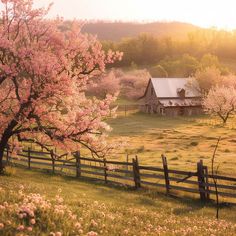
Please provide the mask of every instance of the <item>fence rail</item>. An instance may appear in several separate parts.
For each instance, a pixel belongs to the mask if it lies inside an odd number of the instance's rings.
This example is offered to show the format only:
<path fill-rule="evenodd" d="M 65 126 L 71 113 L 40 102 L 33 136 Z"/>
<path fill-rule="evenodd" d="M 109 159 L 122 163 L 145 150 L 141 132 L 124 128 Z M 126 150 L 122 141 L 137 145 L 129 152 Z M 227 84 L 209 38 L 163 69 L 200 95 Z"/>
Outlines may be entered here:
<path fill-rule="evenodd" d="M 26 167 L 29 169 L 35 168 L 42 169 L 56 173 L 62 173 L 80 178 L 81 177 L 103 181 L 106 183 L 114 183 L 134 187 L 135 189 L 149 187 L 157 189 L 155 190 L 161 189 L 167 193 L 165 194 L 174 194 L 179 191 L 184 192 L 189 192 L 194 194 L 198 194 L 201 200 L 204 201 L 215 198 L 216 192 L 214 186 L 213 178 L 217 180 L 218 194 L 230 201 L 236 199 L 236 177 L 208 174 L 208 167 L 203 165 L 203 161 L 199 161 L 196 166 L 196 171 L 189 171 L 169 169 L 166 156 L 162 156 L 162 167 L 156 167 L 140 165 L 139 164 L 137 156 L 130 162 L 113 161 L 104 159 L 98 159 L 83 157 L 81 157 L 79 152 L 74 154 L 73 158 L 67 159 L 56 159 L 52 152 L 42 152 L 29 149 L 23 151 L 14 156 L 8 149 L 4 154 L 4 162 L 8 165 L 17 165 Z"/>

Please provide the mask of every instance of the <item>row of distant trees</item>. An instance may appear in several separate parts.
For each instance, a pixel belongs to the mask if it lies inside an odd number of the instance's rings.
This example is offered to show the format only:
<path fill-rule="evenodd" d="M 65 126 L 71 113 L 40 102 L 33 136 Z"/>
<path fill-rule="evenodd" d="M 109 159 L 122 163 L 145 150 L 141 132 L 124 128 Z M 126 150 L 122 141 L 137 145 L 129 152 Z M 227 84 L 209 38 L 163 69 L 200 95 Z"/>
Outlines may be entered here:
<path fill-rule="evenodd" d="M 116 63 L 115 66 L 127 67 L 134 65 L 140 66 L 147 65 L 160 65 L 165 69 L 169 76 L 177 75 L 182 76 L 188 76 L 195 72 L 199 67 L 198 63 L 202 60 L 209 59 L 204 56 L 211 54 L 215 56 L 215 58 L 231 60 L 236 58 L 235 52 L 236 48 L 236 32 L 230 32 L 214 30 L 215 29 L 209 30 L 202 29 L 189 34 L 186 39 L 180 39 L 172 37 L 156 37 L 150 34 L 142 34 L 137 37 L 124 39 L 119 42 L 105 41 L 102 42 L 104 50 L 110 49 L 124 51 L 124 56 L 122 61 Z M 188 67 L 184 67 L 186 63 Z"/>
<path fill-rule="evenodd" d="M 207 53 L 209 54 L 205 54 L 200 58 L 199 59 L 189 55 L 190 54 L 184 54 L 178 58 L 174 58 L 167 57 L 159 62 L 157 65 L 151 67 L 150 69 L 150 73 L 155 77 L 186 77 L 193 76 L 197 71 L 201 71 L 209 67 L 214 67 L 220 70 L 220 71 L 223 75 L 227 75 L 230 74 L 230 70 L 225 66 L 221 64 L 217 56 Z"/>

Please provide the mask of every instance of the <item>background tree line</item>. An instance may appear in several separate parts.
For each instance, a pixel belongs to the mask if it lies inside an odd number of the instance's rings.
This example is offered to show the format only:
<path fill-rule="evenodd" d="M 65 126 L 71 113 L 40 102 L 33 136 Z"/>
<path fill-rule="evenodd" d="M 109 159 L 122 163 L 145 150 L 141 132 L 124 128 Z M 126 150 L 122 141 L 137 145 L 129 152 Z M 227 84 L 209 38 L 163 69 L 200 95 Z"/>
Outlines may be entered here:
<path fill-rule="evenodd" d="M 191 33 L 184 39 L 175 38 L 174 36 L 170 37 L 158 37 L 151 34 L 140 34 L 139 36 L 131 38 L 123 38 L 120 42 L 108 41 L 102 41 L 103 47 L 106 50 L 112 49 L 124 52 L 123 60 L 112 66 L 121 67 L 148 67 L 153 75 L 154 76 L 164 75 L 169 76 L 189 76 L 195 73 L 200 68 L 214 65 L 221 70 L 223 74 L 229 73 L 229 70 L 235 71 L 236 69 L 233 62 L 236 60 L 236 31 L 227 31 L 212 29 L 200 29 Z"/>

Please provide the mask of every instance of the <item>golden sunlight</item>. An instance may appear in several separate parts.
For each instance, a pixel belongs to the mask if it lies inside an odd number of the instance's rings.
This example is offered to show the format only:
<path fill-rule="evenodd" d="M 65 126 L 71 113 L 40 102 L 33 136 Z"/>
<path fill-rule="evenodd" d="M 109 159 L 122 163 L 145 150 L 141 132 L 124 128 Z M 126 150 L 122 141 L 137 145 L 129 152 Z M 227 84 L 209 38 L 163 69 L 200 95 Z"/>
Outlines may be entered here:
<path fill-rule="evenodd" d="M 93 0 L 54 0 L 54 4 L 50 16 L 55 16 L 59 15 L 69 19 L 74 19 L 105 20 L 138 21 L 140 22 L 145 21 L 178 21 L 191 23 L 203 27 L 214 27 L 228 29 L 236 28 L 235 9 L 236 5 L 236 1 L 232 0 L 216 0 L 218 1 L 210 0 L 128 0 L 130 1 L 122 0 L 101 0 L 97 1 Z M 37 0 L 35 5 L 40 6 L 50 3 L 52 0 Z"/>

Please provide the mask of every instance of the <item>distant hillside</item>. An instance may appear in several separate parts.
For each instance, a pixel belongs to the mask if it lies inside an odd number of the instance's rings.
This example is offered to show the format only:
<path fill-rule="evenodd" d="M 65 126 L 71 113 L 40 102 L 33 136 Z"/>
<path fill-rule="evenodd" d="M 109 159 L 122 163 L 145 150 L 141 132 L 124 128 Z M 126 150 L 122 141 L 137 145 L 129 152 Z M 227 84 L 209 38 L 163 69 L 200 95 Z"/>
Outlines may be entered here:
<path fill-rule="evenodd" d="M 89 23 L 83 26 L 82 32 L 96 34 L 100 40 L 105 40 L 118 41 L 123 38 L 128 37 L 134 37 L 142 33 L 150 33 L 156 36 L 161 36 L 159 37 L 168 36 L 173 36 L 176 38 L 185 38 L 188 34 L 188 33 L 199 29 L 199 27 L 187 23 L 173 22 L 164 22 L 144 23 L 146 24 L 140 23 L 127 23 L 117 22 L 111 23 L 99 22 L 94 23 Z"/>

